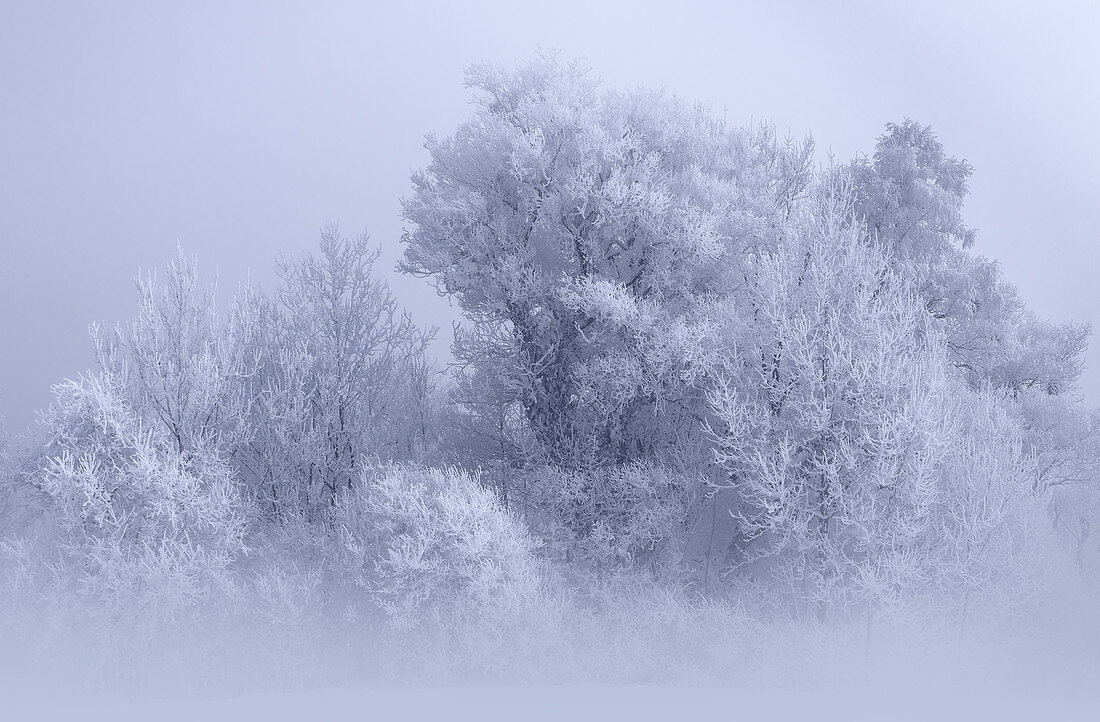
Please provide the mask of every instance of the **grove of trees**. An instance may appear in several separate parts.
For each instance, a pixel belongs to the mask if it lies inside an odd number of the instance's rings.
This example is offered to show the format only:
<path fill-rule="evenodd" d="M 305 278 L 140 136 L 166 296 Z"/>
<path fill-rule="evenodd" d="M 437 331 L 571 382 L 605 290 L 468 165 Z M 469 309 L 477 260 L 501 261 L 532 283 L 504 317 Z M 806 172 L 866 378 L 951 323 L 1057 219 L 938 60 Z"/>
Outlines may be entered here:
<path fill-rule="evenodd" d="M 294 676 L 349 676 L 351 667 L 392 671 L 414 661 L 471 672 L 527 669 L 540 656 L 580 670 L 581 649 L 613 649 L 636 660 L 626 675 L 662 669 L 654 654 L 678 655 L 663 636 L 672 623 L 715 677 L 732 672 L 716 661 L 753 646 L 744 625 L 834 624 L 864 630 L 914 628 L 963 637 L 1032 617 L 1069 587 L 1093 595 L 1100 549 L 1091 529 L 1100 519 L 1098 417 L 1081 403 L 1077 389 L 1089 327 L 1046 322 L 1030 312 L 993 261 L 974 255 L 963 209 L 971 167 L 946 153 L 931 129 L 909 120 L 887 126 L 872 155 L 844 163 L 816 161 L 812 139 L 783 140 L 772 126 L 736 127 L 706 108 L 654 90 L 608 90 L 586 67 L 549 56 L 514 69 L 475 66 L 467 75 L 476 100 L 471 116 L 448 137 L 428 139 L 429 160 L 404 200 L 404 272 L 425 278 L 462 310 L 449 366 L 427 353 L 435 331 L 413 322 L 374 267 L 380 255 L 364 236 L 352 240 L 326 226 L 317 256 L 282 262 L 274 291 L 248 285 L 222 307 L 183 252 L 161 272 L 138 278 L 138 308 L 132 322 L 92 332 L 99 368 L 59 384 L 33 435 L 6 439 L 0 459 L 0 567 L 7 592 L 0 631 L 32 657 L 79 637 L 101 674 L 134 676 L 119 659 L 168 658 L 173 648 L 228 659 L 227 637 L 187 631 L 240 627 L 270 655 L 283 654 Z M 322 641 L 341 661 L 318 659 Z"/>

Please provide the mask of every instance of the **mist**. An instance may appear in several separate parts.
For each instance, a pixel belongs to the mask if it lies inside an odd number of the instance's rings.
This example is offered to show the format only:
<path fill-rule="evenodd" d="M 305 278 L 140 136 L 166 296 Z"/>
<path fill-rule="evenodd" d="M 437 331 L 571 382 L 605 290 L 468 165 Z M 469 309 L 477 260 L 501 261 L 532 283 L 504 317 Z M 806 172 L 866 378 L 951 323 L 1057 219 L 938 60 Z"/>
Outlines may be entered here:
<path fill-rule="evenodd" d="M 1100 663 L 1100 381 L 1093 364 L 1096 161 L 1093 32 L 1099 19 L 1093 6 L 790 4 L 567 4 L 525 11 L 502 3 L 137 6 L 73 2 L 5 7 L 0 17 L 0 302 L 0 708 L 21 718 L 287 718 L 346 715 L 650 719 L 725 714 L 852 719 L 1076 718 L 1095 714 Z"/>

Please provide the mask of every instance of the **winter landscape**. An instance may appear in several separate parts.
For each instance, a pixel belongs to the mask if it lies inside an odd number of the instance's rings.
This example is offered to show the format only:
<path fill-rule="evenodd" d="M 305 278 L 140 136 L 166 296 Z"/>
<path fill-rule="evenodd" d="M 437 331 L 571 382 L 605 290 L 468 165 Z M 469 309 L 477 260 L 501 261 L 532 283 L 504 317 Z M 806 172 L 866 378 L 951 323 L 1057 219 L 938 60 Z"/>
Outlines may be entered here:
<path fill-rule="evenodd" d="M 1072 81 L 1098 68 L 1095 53 L 1069 42 L 1100 21 L 1089 5 L 1011 6 L 824 4 L 555 7 L 194 6 L 190 9 L 73 2 L 2 9 L 0 311 L 0 714 L 9 719 L 674 719 L 718 715 L 741 719 L 1100 719 L 1100 381 L 1088 348 L 1097 298 L 1086 281 L 1095 265 L 1094 180 L 1069 159 L 1035 166 L 1028 132 L 1055 135 L 1099 115 L 1100 105 Z M 975 129 L 1002 84 L 1071 99 L 1038 121 Z M 1019 183 L 1050 230 L 1033 237 L 1012 194 L 979 184 L 984 170 L 946 139 L 972 137 L 979 154 L 1018 159 L 997 169 L 1000 183 Z M 1014 76 L 1012 52 L 1063 74 L 1065 85 Z M 980 32 L 993 56 L 936 53 Z M 851 64 L 851 42 L 872 37 L 863 49 L 890 79 Z M 861 135 L 848 152 L 839 126 L 858 115 Z M 1051 163 L 1079 188 L 1050 186 Z M 1057 257 L 1078 269 L 1051 283 Z M 1079 138 L 1081 158 L 1100 155 L 1094 141 Z M 340 220 L 363 212 L 369 233 Z"/>

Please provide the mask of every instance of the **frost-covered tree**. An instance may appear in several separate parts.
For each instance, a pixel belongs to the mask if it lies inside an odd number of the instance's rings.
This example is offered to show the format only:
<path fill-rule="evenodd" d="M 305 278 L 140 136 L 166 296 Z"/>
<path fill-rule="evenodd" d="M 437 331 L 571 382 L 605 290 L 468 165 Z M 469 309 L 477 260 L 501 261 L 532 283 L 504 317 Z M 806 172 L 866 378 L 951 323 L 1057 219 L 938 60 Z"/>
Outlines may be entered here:
<path fill-rule="evenodd" d="M 1087 554 L 1095 511 L 1097 455 L 1095 426 L 1077 399 L 1077 384 L 1091 327 L 1077 323 L 1053 323 L 1039 318 L 1025 307 L 1011 283 L 1004 279 L 996 263 L 967 253 L 975 233 L 963 222 L 962 211 L 971 166 L 947 155 L 931 129 L 909 120 L 888 126 L 872 158 L 857 159 L 851 167 L 857 186 L 857 215 L 866 220 L 869 238 L 886 245 L 894 268 L 914 282 L 929 313 L 945 337 L 951 363 L 974 390 L 991 389 L 1013 401 L 1011 415 L 1020 427 L 1022 452 L 1036 464 L 1036 490 L 1050 506 L 1055 527 L 1081 559 Z"/>
<path fill-rule="evenodd" d="M 219 321 L 214 286 L 204 286 L 199 279 L 197 259 L 185 256 L 180 248 L 161 276 L 154 272 L 138 276 L 138 310 L 133 320 L 106 334 L 93 324 L 92 336 L 101 370 L 115 378 L 115 387 L 146 426 L 159 425 L 173 441 L 179 455 L 210 452 L 225 457 L 247 432 L 241 425 L 249 401 L 240 394 L 248 377 L 255 371 L 247 356 L 252 339 L 228 334 Z"/>
<path fill-rule="evenodd" d="M 1081 372 L 1081 359 L 1090 330 L 1086 325 L 1070 323 L 1057 325 L 1039 320 L 1025 308 L 1012 284 L 1005 280 L 995 262 L 967 253 L 977 234 L 965 224 L 962 213 L 972 166 L 947 154 L 931 128 L 908 119 L 898 124 L 889 123 L 871 158 L 858 158 L 849 166 L 856 188 L 856 216 L 865 222 L 869 238 L 885 247 L 893 267 L 913 281 L 928 311 L 944 333 L 951 360 L 974 389 L 987 384 L 1015 393 L 1032 386 L 1054 395 L 1072 390 Z"/>
<path fill-rule="evenodd" d="M 545 57 L 512 72 L 494 67 L 473 67 L 466 81 L 478 93 L 474 115 L 449 138 L 428 140 L 431 163 L 413 178 L 414 192 L 404 203 L 405 218 L 413 224 L 406 233 L 405 270 L 432 279 L 439 291 L 456 299 L 467 320 L 457 331 L 453 350 L 462 370 L 454 394 L 450 440 L 466 465 L 486 470 L 505 501 L 534 519 L 547 520 L 576 537 L 562 543 L 573 558 L 586 557 L 601 567 L 683 558 L 714 466 L 705 423 L 711 412 L 705 395 L 722 350 L 714 345 L 720 308 L 734 308 L 751 256 L 783 244 L 782 226 L 811 182 L 812 143 L 779 142 L 771 128 L 744 129 L 731 126 L 705 109 L 653 91 L 619 92 L 602 87 L 587 68 Z M 655 509 L 661 517 L 650 531 L 636 533 L 631 524 Z"/>
<path fill-rule="evenodd" d="M 319 511 L 332 502 L 338 490 L 350 488 L 371 460 L 421 460 L 431 450 L 435 375 L 424 354 L 434 331 L 420 331 L 398 304 L 385 282 L 376 278 L 372 269 L 380 251 L 372 249 L 365 235 L 353 240 L 342 237 L 334 226 L 323 229 L 319 255 L 281 264 L 282 284 L 271 300 L 253 290 L 242 297 L 232 323 L 240 335 L 255 339 L 250 362 L 257 370 L 249 379 L 249 437 L 236 456 L 261 507 L 276 515 L 292 511 L 317 519 Z"/>
<path fill-rule="evenodd" d="M 414 194 L 404 202 L 405 218 L 414 224 L 406 234 L 405 270 L 432 278 L 440 292 L 455 297 L 469 321 L 456 335 L 454 353 L 466 371 L 457 398 L 473 419 L 465 428 L 485 440 L 480 448 L 514 465 L 547 462 L 574 470 L 655 458 L 675 468 L 695 463 L 705 402 L 700 389 L 709 331 L 694 321 L 739 282 L 742 258 L 752 247 L 778 244 L 778 223 L 807 183 L 811 144 L 780 144 L 769 129 L 749 131 L 733 128 L 704 109 L 649 90 L 624 93 L 604 89 L 586 68 L 544 57 L 513 72 L 482 66 L 469 71 L 467 84 L 479 92 L 475 114 L 449 138 L 428 140 L 432 163 L 414 178 Z"/>
<path fill-rule="evenodd" d="M 941 345 L 906 282 L 891 271 L 884 252 L 859 242 L 858 224 L 852 224 L 850 197 L 843 186 L 828 194 L 824 186 L 791 220 L 782 247 L 757 257 L 743 309 L 727 314 L 723 343 L 728 350 L 721 380 L 709 395 L 717 419 L 712 425 L 718 461 L 743 503 L 739 513 L 746 537 L 740 558 L 764 557 L 798 596 L 820 602 L 867 602 L 859 582 L 873 576 L 879 585 L 903 586 L 920 572 L 905 560 L 932 521 L 930 510 L 936 499 L 936 459 L 948 441 L 941 411 L 947 390 Z"/>

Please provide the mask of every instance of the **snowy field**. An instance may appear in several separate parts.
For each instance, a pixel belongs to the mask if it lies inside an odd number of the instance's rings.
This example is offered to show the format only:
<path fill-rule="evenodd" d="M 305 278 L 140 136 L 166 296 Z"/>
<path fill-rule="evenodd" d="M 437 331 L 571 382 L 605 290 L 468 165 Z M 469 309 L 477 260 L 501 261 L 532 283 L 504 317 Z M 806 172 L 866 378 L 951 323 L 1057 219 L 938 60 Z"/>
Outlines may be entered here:
<path fill-rule="evenodd" d="M 46 705 L 24 708 L 8 719 L 105 721 L 120 722 L 155 720 L 263 720 L 267 722 L 298 720 L 523 720 L 527 722 L 567 720 L 666 720 L 712 718 L 735 720 L 846 720 L 936 721 L 1023 720 L 1100 720 L 1100 700 L 1057 696 L 922 695 L 911 693 L 860 695 L 758 690 L 620 685 L 565 686 L 493 687 L 377 688 L 357 690 L 323 690 L 306 693 L 246 696 L 220 700 L 119 705 Z"/>

